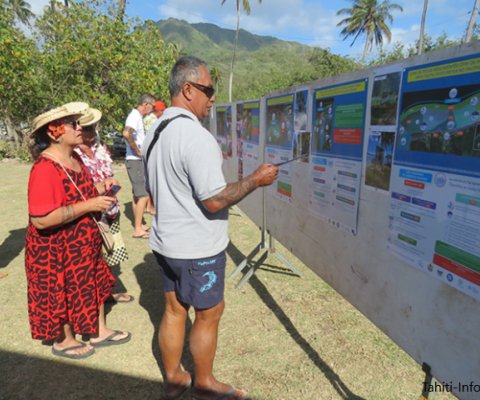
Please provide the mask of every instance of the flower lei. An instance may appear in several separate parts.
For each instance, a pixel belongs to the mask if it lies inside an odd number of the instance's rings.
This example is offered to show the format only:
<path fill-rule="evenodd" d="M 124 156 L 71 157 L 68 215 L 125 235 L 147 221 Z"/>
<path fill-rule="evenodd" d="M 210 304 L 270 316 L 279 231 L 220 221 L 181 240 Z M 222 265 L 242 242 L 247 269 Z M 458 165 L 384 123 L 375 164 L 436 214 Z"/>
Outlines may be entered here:
<path fill-rule="evenodd" d="M 66 133 L 64 122 L 61 120 L 56 120 L 49 124 L 48 129 L 52 132 L 53 136 L 57 139 L 61 136 Z"/>

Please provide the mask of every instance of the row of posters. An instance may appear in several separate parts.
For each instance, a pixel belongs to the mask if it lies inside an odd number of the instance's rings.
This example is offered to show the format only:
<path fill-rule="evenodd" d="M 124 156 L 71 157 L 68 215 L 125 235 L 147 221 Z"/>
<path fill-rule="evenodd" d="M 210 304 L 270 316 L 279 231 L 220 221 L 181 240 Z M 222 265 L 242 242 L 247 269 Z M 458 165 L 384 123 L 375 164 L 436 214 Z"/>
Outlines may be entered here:
<path fill-rule="evenodd" d="M 368 78 L 309 91 L 305 89 L 266 99 L 265 144 L 265 162 L 280 164 L 297 157 L 299 162 L 308 163 L 308 208 L 309 214 L 331 225 L 355 235 L 357 231 L 358 207 L 363 174 L 363 187 L 390 196 L 389 211 L 385 218 L 387 251 L 403 261 L 480 300 L 480 87 L 472 82 L 480 82 L 480 57 L 471 56 L 405 69 L 400 64 L 374 71 L 370 105 L 370 125 L 366 126 Z M 239 178 L 250 175 L 258 165 L 259 145 L 259 102 L 237 105 L 237 152 L 239 156 Z M 278 180 L 266 190 L 288 204 L 295 196 L 292 183 L 293 162 L 281 165 Z M 218 107 L 217 112 L 217 125 L 221 130 L 218 136 L 227 158 L 231 107 Z M 246 134 L 248 126 L 255 128 L 255 135 Z"/>

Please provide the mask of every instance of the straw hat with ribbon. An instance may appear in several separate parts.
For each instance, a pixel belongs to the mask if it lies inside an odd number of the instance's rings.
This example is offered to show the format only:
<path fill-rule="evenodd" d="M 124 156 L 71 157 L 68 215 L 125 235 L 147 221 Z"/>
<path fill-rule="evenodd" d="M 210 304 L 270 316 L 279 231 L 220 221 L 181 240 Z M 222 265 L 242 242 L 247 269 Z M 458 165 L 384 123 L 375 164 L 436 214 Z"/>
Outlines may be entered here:
<path fill-rule="evenodd" d="M 34 128 L 30 135 L 33 136 L 37 133 L 39 129 L 52 122 L 66 117 L 74 117 L 75 119 L 79 118 L 83 115 L 83 111 L 89 108 L 88 103 L 77 103 L 76 102 L 77 106 L 70 109 L 64 106 L 57 107 L 39 115 L 33 120 Z"/>
<path fill-rule="evenodd" d="M 98 122 L 102 117 L 102 113 L 97 109 L 91 108 L 87 105 L 86 109 L 83 105 L 86 105 L 86 103 L 78 102 L 71 102 L 73 103 L 68 103 L 64 105 L 67 109 L 72 110 L 80 110 L 84 114 L 80 117 L 79 122 L 81 126 L 89 126 L 94 124 Z"/>

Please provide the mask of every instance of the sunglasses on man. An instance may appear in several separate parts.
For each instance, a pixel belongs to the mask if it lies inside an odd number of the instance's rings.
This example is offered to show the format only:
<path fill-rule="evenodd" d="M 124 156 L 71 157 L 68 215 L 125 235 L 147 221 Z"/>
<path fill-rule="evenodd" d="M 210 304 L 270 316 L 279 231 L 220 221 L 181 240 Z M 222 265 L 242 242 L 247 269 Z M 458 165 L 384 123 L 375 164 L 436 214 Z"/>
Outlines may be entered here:
<path fill-rule="evenodd" d="M 197 83 L 188 81 L 188 83 L 204 93 L 209 99 L 214 96 L 215 91 L 216 90 L 212 87 L 205 86 Z"/>

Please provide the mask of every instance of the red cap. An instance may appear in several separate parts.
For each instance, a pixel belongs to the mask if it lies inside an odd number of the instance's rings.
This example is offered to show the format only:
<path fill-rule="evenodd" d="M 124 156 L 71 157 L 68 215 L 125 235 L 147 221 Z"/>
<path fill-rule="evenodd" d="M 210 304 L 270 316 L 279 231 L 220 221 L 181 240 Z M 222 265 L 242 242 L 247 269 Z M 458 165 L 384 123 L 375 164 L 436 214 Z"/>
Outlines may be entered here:
<path fill-rule="evenodd" d="M 164 103 L 160 101 L 156 101 L 154 110 L 157 111 L 162 110 L 162 111 L 166 109 L 166 107 Z"/>

